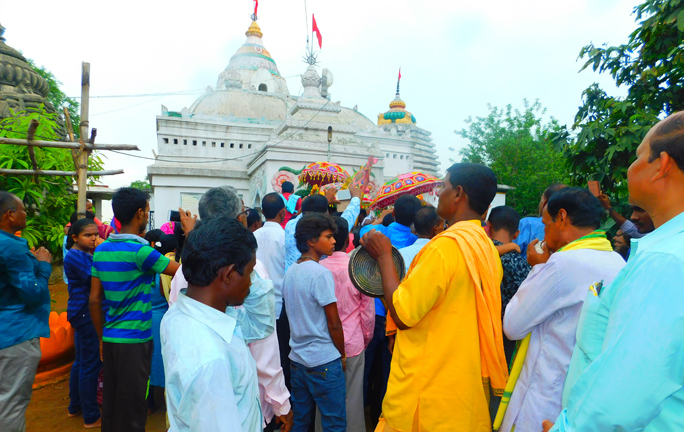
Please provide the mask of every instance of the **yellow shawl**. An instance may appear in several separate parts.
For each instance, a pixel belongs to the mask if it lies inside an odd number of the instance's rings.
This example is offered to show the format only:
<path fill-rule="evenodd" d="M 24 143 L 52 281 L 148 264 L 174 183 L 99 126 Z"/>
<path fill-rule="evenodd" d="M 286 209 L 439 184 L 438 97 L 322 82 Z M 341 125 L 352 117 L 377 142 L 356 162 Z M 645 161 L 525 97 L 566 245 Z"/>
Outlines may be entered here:
<path fill-rule="evenodd" d="M 505 385 L 508 378 L 508 372 L 503 345 L 501 314 L 500 280 L 497 276 L 496 270 L 501 264 L 493 244 L 481 227 L 471 221 L 462 221 L 435 237 L 447 237 L 456 241 L 467 265 L 472 279 L 481 289 L 476 291 L 476 302 L 483 387 L 489 401 L 490 388 L 493 394 L 499 397 L 503 395 Z M 396 333 L 396 325 L 388 312 L 386 333 L 389 335 Z M 424 250 L 423 248 L 414 258 L 413 263 L 417 263 Z"/>

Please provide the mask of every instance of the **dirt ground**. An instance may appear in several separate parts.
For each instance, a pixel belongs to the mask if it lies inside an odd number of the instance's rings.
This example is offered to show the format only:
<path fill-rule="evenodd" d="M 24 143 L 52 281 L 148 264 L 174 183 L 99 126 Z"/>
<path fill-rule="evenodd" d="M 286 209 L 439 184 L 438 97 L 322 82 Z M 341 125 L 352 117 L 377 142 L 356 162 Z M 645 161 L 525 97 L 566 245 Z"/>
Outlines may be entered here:
<path fill-rule="evenodd" d="M 67 418 L 67 410 L 69 399 L 68 376 L 62 377 L 63 381 L 34 390 L 33 395 L 26 414 L 27 432 L 58 431 L 62 432 L 83 431 L 83 417 Z M 52 302 L 51 309 L 57 313 L 66 312 L 68 295 L 67 285 L 61 281 L 61 267 L 55 266 L 50 282 L 56 282 L 49 285 Z M 146 430 L 150 432 L 161 432 L 166 431 L 165 422 L 165 411 L 159 410 L 148 418 Z"/>
<path fill-rule="evenodd" d="M 69 402 L 68 391 L 68 380 L 57 384 L 50 385 L 34 391 L 33 395 L 26 414 L 27 428 L 27 432 L 44 432 L 48 431 L 71 432 L 77 432 L 86 431 L 83 427 L 83 417 L 67 418 L 67 409 Z M 147 418 L 146 432 L 161 432 L 166 431 L 165 420 L 165 411 L 159 410 Z"/>

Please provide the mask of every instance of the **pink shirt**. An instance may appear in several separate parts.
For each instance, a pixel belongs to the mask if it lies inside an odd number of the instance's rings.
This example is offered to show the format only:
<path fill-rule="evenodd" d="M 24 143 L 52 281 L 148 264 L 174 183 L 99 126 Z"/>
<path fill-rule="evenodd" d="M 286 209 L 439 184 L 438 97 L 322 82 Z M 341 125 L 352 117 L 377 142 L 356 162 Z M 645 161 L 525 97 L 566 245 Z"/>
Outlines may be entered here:
<path fill-rule="evenodd" d="M 375 311 L 373 299 L 362 294 L 353 286 L 348 274 L 349 257 L 346 253 L 339 251 L 319 262 L 333 274 L 338 311 L 343 327 L 346 356 L 351 357 L 356 356 L 362 353 L 372 339 L 375 322 Z"/>

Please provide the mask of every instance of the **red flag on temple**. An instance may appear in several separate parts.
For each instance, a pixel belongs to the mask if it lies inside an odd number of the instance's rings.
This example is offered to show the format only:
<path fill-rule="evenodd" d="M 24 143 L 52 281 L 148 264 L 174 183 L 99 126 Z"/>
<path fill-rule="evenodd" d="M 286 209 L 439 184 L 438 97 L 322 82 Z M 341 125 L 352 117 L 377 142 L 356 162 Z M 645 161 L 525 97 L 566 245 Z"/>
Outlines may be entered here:
<path fill-rule="evenodd" d="M 398 80 L 402 79 L 401 78 L 401 68 L 399 69 Z"/>
<path fill-rule="evenodd" d="M 256 18 L 257 14 L 258 4 L 258 0 L 254 0 L 254 15 Z"/>
<path fill-rule="evenodd" d="M 312 13 L 312 18 L 313 22 L 312 27 L 312 32 L 316 32 L 317 37 L 319 46 L 322 50 L 322 36 L 319 29 L 318 28 L 315 18 L 315 17 Z"/>

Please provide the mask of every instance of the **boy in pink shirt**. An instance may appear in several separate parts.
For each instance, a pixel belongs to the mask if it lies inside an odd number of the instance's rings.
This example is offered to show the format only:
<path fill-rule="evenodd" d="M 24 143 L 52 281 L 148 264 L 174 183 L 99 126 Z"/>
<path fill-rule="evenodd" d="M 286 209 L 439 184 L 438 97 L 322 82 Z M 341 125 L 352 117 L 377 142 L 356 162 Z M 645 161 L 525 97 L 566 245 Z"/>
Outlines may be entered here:
<path fill-rule="evenodd" d="M 334 217 L 337 229 L 334 236 L 336 241 L 334 254 L 319 262 L 332 273 L 335 284 L 335 295 L 337 299 L 338 310 L 344 333 L 345 351 L 347 355 L 347 368 L 345 374 L 347 393 L 346 398 L 347 432 L 366 432 L 363 399 L 364 351 L 372 338 L 375 322 L 375 311 L 373 299 L 362 294 L 353 286 L 348 273 L 349 257 L 345 252 L 349 241 L 349 230 L 347 221 L 340 217 Z"/>

